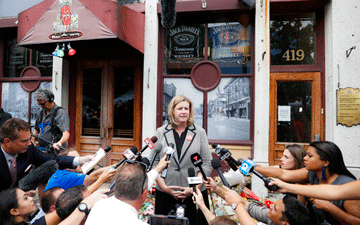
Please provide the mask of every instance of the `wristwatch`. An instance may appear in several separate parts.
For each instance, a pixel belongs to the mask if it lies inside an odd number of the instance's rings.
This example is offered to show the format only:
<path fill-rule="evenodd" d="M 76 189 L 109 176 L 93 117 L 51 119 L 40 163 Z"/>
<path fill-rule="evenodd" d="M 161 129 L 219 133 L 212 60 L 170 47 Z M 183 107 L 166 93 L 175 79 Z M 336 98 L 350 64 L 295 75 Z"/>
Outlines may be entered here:
<path fill-rule="evenodd" d="M 87 216 L 89 214 L 90 210 L 88 208 L 87 204 L 83 202 L 79 204 L 78 207 L 79 211 L 84 212 Z"/>
<path fill-rule="evenodd" d="M 240 203 L 232 203 L 231 207 L 232 207 L 233 210 L 237 210 L 236 209 L 239 204 Z"/>

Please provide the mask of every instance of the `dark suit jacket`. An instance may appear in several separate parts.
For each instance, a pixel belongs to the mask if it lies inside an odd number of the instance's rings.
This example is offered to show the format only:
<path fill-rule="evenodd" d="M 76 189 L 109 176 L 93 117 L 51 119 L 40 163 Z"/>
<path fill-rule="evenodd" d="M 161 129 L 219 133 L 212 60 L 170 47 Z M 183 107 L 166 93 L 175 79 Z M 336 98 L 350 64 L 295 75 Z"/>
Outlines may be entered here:
<path fill-rule="evenodd" d="M 55 160 L 59 164 L 59 168 L 73 168 L 73 163 L 74 157 L 64 156 L 57 156 L 45 153 L 44 153 L 39 150 L 32 144 L 25 153 L 18 154 L 17 161 L 17 180 L 14 186 L 18 186 L 18 181 L 27 175 L 30 171 L 31 165 L 37 167 L 49 160 Z M 10 173 L 9 168 L 2 150 L 0 150 L 0 191 L 10 188 L 11 182 L 11 177 Z"/>
<path fill-rule="evenodd" d="M 174 150 L 175 150 L 174 157 L 171 158 L 171 162 L 168 169 L 168 173 L 165 179 L 166 185 L 171 186 L 177 186 L 188 187 L 188 183 L 187 179 L 188 175 L 188 168 L 193 167 L 196 171 L 200 170 L 193 165 L 190 156 L 194 153 L 199 153 L 202 159 L 203 163 L 202 167 L 206 175 L 209 176 L 212 170 L 211 163 L 212 156 L 211 153 L 206 133 L 204 129 L 195 125 L 189 126 L 187 132 L 185 140 L 181 150 L 181 154 L 179 158 L 175 143 L 175 140 L 172 126 L 168 124 L 161 127 L 157 129 L 156 135 L 158 138 L 158 142 L 162 143 L 163 149 L 171 143 L 175 144 Z M 160 159 L 166 154 L 162 150 L 158 155 L 155 161 L 155 166 Z M 157 184 L 157 189 L 160 190 L 160 188 Z M 204 185 L 201 189 L 204 190 Z"/>

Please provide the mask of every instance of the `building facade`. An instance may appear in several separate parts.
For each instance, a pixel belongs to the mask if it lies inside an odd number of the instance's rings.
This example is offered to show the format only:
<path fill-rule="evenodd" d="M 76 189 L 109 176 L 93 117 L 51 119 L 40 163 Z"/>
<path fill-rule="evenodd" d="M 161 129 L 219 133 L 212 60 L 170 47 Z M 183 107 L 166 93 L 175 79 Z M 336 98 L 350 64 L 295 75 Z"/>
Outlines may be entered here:
<path fill-rule="evenodd" d="M 342 150 L 346 164 L 355 175 L 359 177 L 360 160 L 359 121 L 350 126 L 343 123 L 339 117 L 338 93 L 346 88 L 354 92 L 355 100 L 360 86 L 360 64 L 358 60 L 360 39 L 359 5 L 356 0 L 342 1 L 312 0 L 300 1 L 256 0 L 252 6 L 250 1 L 233 0 L 225 1 L 216 0 L 176 1 L 176 25 L 165 29 L 161 23 L 161 4 L 156 2 L 119 2 L 108 0 L 47 0 L 28 2 L 20 8 L 11 4 L 0 7 L 13 9 L 0 11 L 0 44 L 1 106 L 12 115 L 33 122 L 39 108 L 34 102 L 32 95 L 40 86 L 54 90 L 56 103 L 68 109 L 71 120 L 71 145 L 82 154 L 94 153 L 99 146 L 112 145 L 111 161 L 118 161 L 125 149 L 134 145 L 140 148 L 143 144 L 142 140 L 154 135 L 156 128 L 167 122 L 167 106 L 173 95 L 184 94 L 194 102 L 195 123 L 206 129 L 210 143 L 218 143 L 230 149 L 235 158 L 253 157 L 258 163 L 274 165 L 278 164 L 285 146 L 294 142 L 306 146 L 312 141 L 321 140 L 334 141 Z M 354 103 L 351 118 L 360 118 L 360 109 Z M 63 49 L 65 56 L 61 58 L 51 53 Z M 66 55 L 72 47 L 78 52 L 72 56 Z"/>

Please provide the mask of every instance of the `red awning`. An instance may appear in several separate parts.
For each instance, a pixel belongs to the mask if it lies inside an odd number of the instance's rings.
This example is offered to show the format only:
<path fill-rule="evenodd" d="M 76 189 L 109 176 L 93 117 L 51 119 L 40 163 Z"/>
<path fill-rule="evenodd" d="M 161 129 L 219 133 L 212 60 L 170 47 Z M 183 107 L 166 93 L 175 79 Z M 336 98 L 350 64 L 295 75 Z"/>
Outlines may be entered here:
<path fill-rule="evenodd" d="M 18 41 L 19 45 L 26 46 L 73 41 L 119 38 L 136 49 L 143 53 L 145 15 L 128 7 L 120 5 L 113 1 L 109 0 L 44 0 L 44 1 L 20 13 L 18 17 Z"/>

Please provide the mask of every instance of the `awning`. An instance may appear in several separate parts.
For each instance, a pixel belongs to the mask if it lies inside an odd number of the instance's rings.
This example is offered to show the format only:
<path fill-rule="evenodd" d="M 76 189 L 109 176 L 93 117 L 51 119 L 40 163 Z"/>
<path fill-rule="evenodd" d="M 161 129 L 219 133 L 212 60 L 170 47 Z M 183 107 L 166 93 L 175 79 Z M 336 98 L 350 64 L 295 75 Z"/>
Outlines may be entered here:
<path fill-rule="evenodd" d="M 119 38 L 131 46 L 143 53 L 144 31 L 145 18 L 144 14 L 110 0 L 46 0 L 20 13 L 18 17 L 18 43 L 23 46 L 30 47 L 34 45 L 75 41 L 105 39 L 112 39 Z"/>

